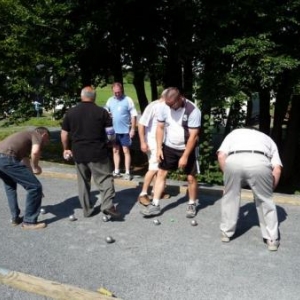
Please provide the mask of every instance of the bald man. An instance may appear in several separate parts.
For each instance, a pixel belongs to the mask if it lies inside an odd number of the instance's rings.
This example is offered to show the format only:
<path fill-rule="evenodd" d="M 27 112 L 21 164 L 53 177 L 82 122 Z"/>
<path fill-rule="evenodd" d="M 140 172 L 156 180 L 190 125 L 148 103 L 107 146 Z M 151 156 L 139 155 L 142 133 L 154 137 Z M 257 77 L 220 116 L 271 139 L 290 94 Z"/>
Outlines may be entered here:
<path fill-rule="evenodd" d="M 75 162 L 77 173 L 79 198 L 83 211 L 84 217 L 91 217 L 94 213 L 93 203 L 92 205 L 90 192 L 91 186 L 91 176 L 93 176 L 96 185 L 100 192 L 102 201 L 101 206 L 103 213 L 109 215 L 114 218 L 120 218 L 120 214 L 116 209 L 113 203 L 115 192 L 112 171 L 112 163 L 109 157 L 109 151 L 108 142 L 113 141 L 115 136 L 110 115 L 104 108 L 100 107 L 95 104 L 96 94 L 95 90 L 91 87 L 84 87 L 81 92 L 81 102 L 77 106 L 70 109 L 67 113 L 63 121 L 61 134 L 61 138 L 63 149 L 63 155 L 65 159 L 73 158 Z M 70 148 L 70 138 L 72 141 L 72 151 Z"/>

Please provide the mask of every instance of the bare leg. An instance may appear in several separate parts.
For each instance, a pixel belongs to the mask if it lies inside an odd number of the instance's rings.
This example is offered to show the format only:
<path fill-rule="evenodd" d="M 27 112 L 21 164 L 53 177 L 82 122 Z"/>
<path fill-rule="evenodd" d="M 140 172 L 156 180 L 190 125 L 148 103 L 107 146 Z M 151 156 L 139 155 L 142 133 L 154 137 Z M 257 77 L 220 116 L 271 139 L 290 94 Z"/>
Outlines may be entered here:
<path fill-rule="evenodd" d="M 125 170 L 127 173 L 130 172 L 131 158 L 130 151 L 129 147 L 125 146 L 123 146 L 123 150 L 125 159 Z"/>
<path fill-rule="evenodd" d="M 188 185 L 188 189 L 189 199 L 192 200 L 196 200 L 197 198 L 198 186 L 197 181 L 194 175 L 188 175 L 187 177 Z"/>
<path fill-rule="evenodd" d="M 159 169 L 157 173 L 157 177 L 156 179 L 154 193 L 154 198 L 152 199 L 156 199 L 158 200 L 160 199 L 163 192 L 165 188 L 167 173 L 168 175 L 168 171 L 160 169 Z"/>
<path fill-rule="evenodd" d="M 146 174 L 145 173 L 144 181 L 141 193 L 146 194 L 148 193 L 148 190 L 152 181 L 156 176 L 157 171 L 155 170 L 148 170 Z M 154 184 L 153 185 L 154 187 Z"/>
<path fill-rule="evenodd" d="M 115 170 L 120 170 L 120 146 L 116 144 L 114 144 L 113 147 L 113 154 L 114 166 Z"/>

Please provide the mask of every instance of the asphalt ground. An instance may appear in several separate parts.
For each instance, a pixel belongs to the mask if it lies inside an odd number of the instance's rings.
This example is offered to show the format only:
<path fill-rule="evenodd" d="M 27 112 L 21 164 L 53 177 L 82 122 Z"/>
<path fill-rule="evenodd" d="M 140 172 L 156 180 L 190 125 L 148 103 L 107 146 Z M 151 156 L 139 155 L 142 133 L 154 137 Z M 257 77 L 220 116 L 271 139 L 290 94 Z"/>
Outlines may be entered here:
<path fill-rule="evenodd" d="M 104 287 L 122 299 L 155 300 L 213 299 L 300 299 L 300 283 L 299 279 L 300 265 L 299 247 L 300 243 L 300 206 L 286 201 L 277 205 L 280 224 L 281 244 L 278 252 L 269 252 L 262 240 L 254 204 L 248 196 L 243 195 L 236 238 L 227 244 L 222 244 L 220 240 L 219 224 L 220 220 L 220 189 L 200 190 L 198 212 L 196 219 L 199 226 L 191 226 L 190 220 L 185 217 L 186 199 L 183 186 L 170 181 L 172 198 L 161 202 L 163 214 L 155 219 L 160 219 L 161 225 L 154 225 L 153 220 L 143 218 L 136 200 L 140 189 L 137 178 L 130 182 L 116 181 L 116 203 L 125 216 L 124 221 L 103 222 L 101 213 L 89 218 L 83 218 L 77 197 L 77 186 L 74 177 L 74 168 L 56 165 L 44 165 L 44 175 L 39 177 L 44 187 L 43 207 L 47 212 L 39 217 L 49 225 L 46 229 L 38 231 L 26 231 L 10 225 L 10 216 L 3 185 L 0 185 L 0 267 L 83 288 L 94 292 L 100 287 Z M 0 300 L 12 299 L 35 300 L 48 298 L 17 290 L 0 284 Z M 25 191 L 19 187 L 20 205 L 24 208 Z M 96 189 L 93 185 L 93 194 L 96 208 L 100 203 Z M 111 235 L 116 241 L 112 244 L 107 244 L 104 239 Z M 70 214 L 75 214 L 78 220 L 74 222 L 69 221 Z M 294 197 L 295 204 L 299 199 Z"/>

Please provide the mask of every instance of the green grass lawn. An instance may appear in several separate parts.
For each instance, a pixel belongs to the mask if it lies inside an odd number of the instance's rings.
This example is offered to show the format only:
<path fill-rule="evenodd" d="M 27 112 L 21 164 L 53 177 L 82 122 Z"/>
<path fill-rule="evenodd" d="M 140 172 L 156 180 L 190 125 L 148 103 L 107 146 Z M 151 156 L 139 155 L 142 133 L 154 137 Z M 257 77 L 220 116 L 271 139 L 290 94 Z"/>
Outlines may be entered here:
<path fill-rule="evenodd" d="M 100 106 L 105 106 L 107 100 L 113 95 L 110 83 L 109 85 L 106 86 L 102 88 L 97 88 L 97 94 L 96 103 Z M 137 110 L 140 111 L 139 103 L 138 102 L 136 92 L 133 84 L 124 84 L 124 90 L 126 95 L 132 98 L 135 104 Z M 150 84 L 149 82 L 145 82 L 145 86 L 146 94 L 149 102 L 151 99 L 151 91 Z"/>

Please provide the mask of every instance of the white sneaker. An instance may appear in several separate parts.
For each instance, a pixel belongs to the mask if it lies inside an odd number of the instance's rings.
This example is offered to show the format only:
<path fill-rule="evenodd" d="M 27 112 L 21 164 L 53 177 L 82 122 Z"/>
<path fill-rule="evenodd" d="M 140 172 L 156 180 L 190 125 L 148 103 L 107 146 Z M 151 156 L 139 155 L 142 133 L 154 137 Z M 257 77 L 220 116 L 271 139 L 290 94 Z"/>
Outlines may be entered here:
<path fill-rule="evenodd" d="M 221 234 L 221 241 L 225 243 L 226 243 L 230 242 L 230 238 L 222 231 Z"/>
<path fill-rule="evenodd" d="M 279 240 L 267 240 L 267 244 L 269 252 L 270 251 L 277 251 L 280 243 L 279 244 Z"/>

